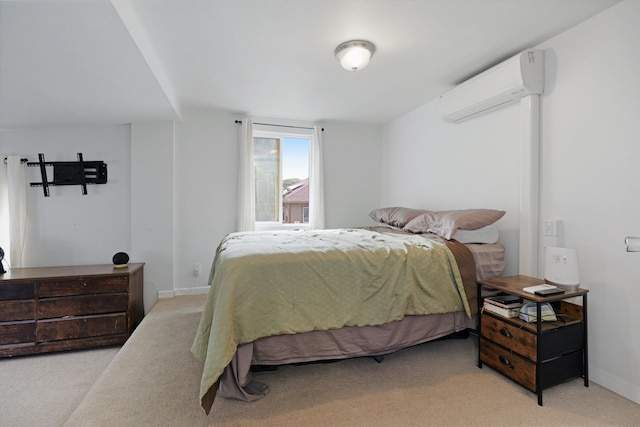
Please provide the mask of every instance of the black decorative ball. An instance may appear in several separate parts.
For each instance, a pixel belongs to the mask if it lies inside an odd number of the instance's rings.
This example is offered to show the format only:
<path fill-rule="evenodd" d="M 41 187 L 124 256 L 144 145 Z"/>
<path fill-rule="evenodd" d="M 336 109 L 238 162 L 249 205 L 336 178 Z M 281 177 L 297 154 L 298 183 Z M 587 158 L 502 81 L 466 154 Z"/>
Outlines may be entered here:
<path fill-rule="evenodd" d="M 113 256 L 112 260 L 115 267 L 116 268 L 122 268 L 126 267 L 129 260 L 129 255 L 124 252 L 118 252 Z"/>

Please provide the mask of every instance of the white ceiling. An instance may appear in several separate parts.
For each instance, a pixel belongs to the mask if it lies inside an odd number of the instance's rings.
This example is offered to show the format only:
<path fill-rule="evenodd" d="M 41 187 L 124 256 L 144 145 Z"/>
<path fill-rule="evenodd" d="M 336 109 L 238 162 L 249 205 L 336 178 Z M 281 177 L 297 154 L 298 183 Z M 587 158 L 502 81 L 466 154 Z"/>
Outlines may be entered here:
<path fill-rule="evenodd" d="M 212 107 L 255 116 L 314 121 L 333 120 L 385 123 L 431 100 L 447 88 L 524 49 L 537 45 L 615 4 L 616 0 L 197 0 L 52 0 L 44 1 L 1 1 L 0 6 L 0 127 L 86 126 L 119 124 L 153 120 L 179 120 L 181 109 L 188 106 Z M 377 50 L 368 68 L 355 73 L 342 70 L 333 53 L 337 45 L 352 38 L 373 41 Z"/>

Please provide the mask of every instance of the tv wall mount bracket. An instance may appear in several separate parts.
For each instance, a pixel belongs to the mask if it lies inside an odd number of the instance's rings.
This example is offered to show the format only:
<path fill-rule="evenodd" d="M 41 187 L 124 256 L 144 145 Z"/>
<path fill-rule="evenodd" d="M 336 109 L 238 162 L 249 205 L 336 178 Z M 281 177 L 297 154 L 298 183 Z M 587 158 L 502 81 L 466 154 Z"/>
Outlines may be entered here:
<path fill-rule="evenodd" d="M 87 184 L 103 184 L 107 183 L 107 165 L 102 161 L 84 161 L 81 153 L 77 153 L 78 160 L 74 162 L 70 161 L 46 162 L 43 152 L 38 154 L 39 162 L 28 162 L 26 166 L 33 167 L 39 167 L 41 172 L 42 182 L 33 182 L 29 184 L 32 187 L 42 186 L 45 198 L 50 196 L 49 186 L 72 185 L 80 185 L 82 188 L 82 194 L 87 196 Z M 47 175 L 46 166 L 53 166 L 53 181 L 48 181 Z"/>

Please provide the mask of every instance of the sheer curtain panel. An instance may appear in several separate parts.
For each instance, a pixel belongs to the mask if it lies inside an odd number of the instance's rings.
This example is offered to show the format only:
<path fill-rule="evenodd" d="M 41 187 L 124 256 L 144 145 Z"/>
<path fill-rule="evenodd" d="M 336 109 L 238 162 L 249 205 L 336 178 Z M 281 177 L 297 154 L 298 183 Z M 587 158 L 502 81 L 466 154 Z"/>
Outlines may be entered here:
<path fill-rule="evenodd" d="M 313 126 L 313 137 L 311 138 L 309 174 L 309 225 L 311 229 L 325 229 L 324 191 L 323 178 L 323 156 L 322 129 L 318 126 Z"/>
<path fill-rule="evenodd" d="M 253 120 L 243 117 L 239 132 L 238 181 L 238 231 L 251 231 L 255 230 L 255 188 L 254 167 Z"/>
<path fill-rule="evenodd" d="M 25 170 L 26 166 L 22 161 L 20 156 L 6 156 L 6 167 L 3 162 L 2 178 L 0 185 L 0 201 L 2 205 L 0 209 L 0 245 L 5 251 L 5 255 L 9 264 L 15 268 L 24 267 L 24 250 L 27 221 L 27 208 L 26 193 L 27 189 L 26 172 Z"/>

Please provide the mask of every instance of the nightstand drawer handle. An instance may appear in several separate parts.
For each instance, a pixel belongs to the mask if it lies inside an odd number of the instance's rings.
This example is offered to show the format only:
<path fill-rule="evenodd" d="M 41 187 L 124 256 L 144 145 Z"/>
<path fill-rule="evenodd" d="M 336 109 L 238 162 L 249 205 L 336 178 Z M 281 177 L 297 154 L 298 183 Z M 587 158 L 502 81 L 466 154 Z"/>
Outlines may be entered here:
<path fill-rule="evenodd" d="M 500 334 L 508 338 L 513 338 L 513 336 L 509 331 L 508 329 L 504 328 L 503 328 L 499 331 L 500 333 Z"/>
<path fill-rule="evenodd" d="M 508 358 L 503 356 L 499 356 L 499 361 L 508 367 L 512 369 L 514 368 L 513 364 L 511 362 Z"/>

